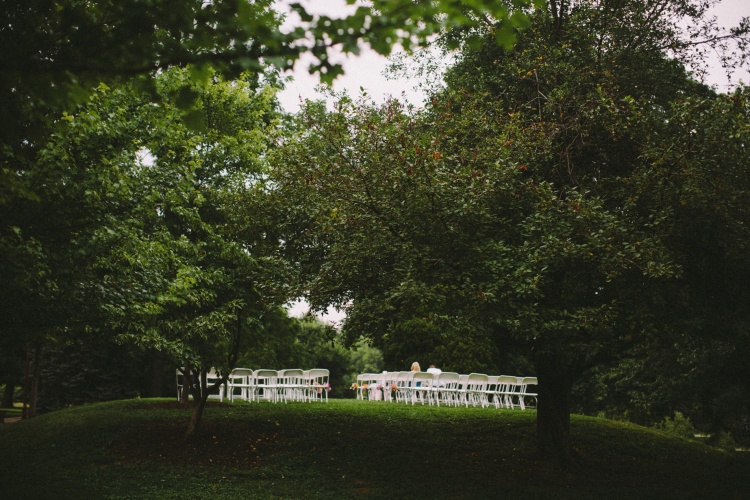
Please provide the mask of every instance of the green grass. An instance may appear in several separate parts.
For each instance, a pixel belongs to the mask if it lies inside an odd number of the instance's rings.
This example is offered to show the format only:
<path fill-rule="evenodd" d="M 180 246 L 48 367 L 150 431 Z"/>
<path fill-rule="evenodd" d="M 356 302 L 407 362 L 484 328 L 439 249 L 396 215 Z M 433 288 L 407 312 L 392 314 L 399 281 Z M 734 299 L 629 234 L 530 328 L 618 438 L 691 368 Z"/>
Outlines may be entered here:
<path fill-rule="evenodd" d="M 202 434 L 187 443 L 181 437 L 190 409 L 176 408 L 170 400 L 130 400 L 79 407 L 0 427 L 0 456 L 7 458 L 0 471 L 4 498 L 114 498 L 118 499 L 283 498 L 389 498 L 469 499 L 488 498 L 745 498 L 750 470 L 749 454 L 723 452 L 703 444 L 676 439 L 657 431 L 601 419 L 573 416 L 572 437 L 585 462 L 578 470 L 561 470 L 538 460 L 534 452 L 535 415 L 533 411 L 409 406 L 335 399 L 328 404 L 238 404 L 206 408 Z"/>

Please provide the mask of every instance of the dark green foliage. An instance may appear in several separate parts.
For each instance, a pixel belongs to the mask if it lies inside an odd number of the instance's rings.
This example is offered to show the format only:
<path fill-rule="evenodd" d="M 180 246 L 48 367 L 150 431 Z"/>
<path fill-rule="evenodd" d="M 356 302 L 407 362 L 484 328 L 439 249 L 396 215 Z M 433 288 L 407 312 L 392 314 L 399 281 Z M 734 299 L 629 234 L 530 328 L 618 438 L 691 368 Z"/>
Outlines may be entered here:
<path fill-rule="evenodd" d="M 512 50 L 500 50 L 489 27 L 481 44 L 467 38 L 454 66 L 447 71 L 445 88 L 435 93 L 426 111 L 412 114 L 393 101 L 379 107 L 343 98 L 332 113 L 310 104 L 301 117 L 304 133 L 287 144 L 274 172 L 282 198 L 295 200 L 285 230 L 286 249 L 306 280 L 304 291 L 316 306 L 347 305 L 349 314 L 343 329 L 351 341 L 362 334 L 383 349 L 387 367 L 401 369 L 417 357 L 437 360 L 459 371 L 506 371 L 496 363 L 501 352 L 532 363 L 539 378 L 540 445 L 564 460 L 570 459 L 568 439 L 571 386 L 589 370 L 602 376 L 600 390 L 615 373 L 595 372 L 620 361 L 632 368 L 646 368 L 631 380 L 653 390 L 630 411 L 663 414 L 696 382 L 695 368 L 721 352 L 741 350 L 748 322 L 738 312 L 748 289 L 744 261 L 731 259 L 747 246 L 747 154 L 742 153 L 747 114 L 741 90 L 732 109 L 710 89 L 692 79 L 686 67 L 692 63 L 694 39 L 714 33 L 704 18 L 706 3 L 677 0 L 662 2 L 548 2 L 548 9 L 537 9 Z M 746 25 L 727 36 L 741 46 L 749 34 Z M 707 326 L 726 325 L 721 334 Z"/>
<path fill-rule="evenodd" d="M 137 351 L 131 347 L 112 344 L 106 338 L 80 338 L 63 345 L 48 344 L 42 355 L 42 370 L 38 405 L 41 412 L 59 409 L 65 407 L 104 401 L 139 397 L 144 392 L 146 370 L 144 365 L 146 360 L 144 353 Z"/>
<path fill-rule="evenodd" d="M 704 430 L 730 429 L 739 436 L 747 436 L 749 372 L 745 361 L 748 355 L 747 329 L 748 269 L 745 251 L 749 243 L 747 201 L 749 170 L 746 151 L 748 123 L 748 90 L 740 87 L 735 93 L 708 98 L 679 99 L 669 107 L 670 120 L 653 130 L 661 142 L 649 143 L 645 151 L 648 163 L 632 177 L 638 188 L 632 208 L 654 222 L 647 227 L 665 241 L 672 259 L 680 270 L 680 278 L 641 292 L 641 312 L 650 325 L 639 338 L 631 334 L 628 343 L 622 345 L 622 360 L 608 369 L 591 372 L 587 379 L 597 386 L 599 408 L 627 415 L 639 423 L 653 423 L 680 410 Z"/>

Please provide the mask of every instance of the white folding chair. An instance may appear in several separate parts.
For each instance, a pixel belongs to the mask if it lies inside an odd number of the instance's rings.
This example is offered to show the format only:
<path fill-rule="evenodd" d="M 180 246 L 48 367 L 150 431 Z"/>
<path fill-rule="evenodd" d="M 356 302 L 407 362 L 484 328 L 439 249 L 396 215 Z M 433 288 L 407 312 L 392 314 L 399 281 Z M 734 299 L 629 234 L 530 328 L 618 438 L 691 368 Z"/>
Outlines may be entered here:
<path fill-rule="evenodd" d="M 398 376 L 399 372 L 383 372 L 383 374 L 381 375 L 383 387 L 382 388 L 384 400 L 391 402 L 393 399 Z"/>
<path fill-rule="evenodd" d="M 519 404 L 522 410 L 526 410 L 526 407 L 535 408 L 537 407 L 537 399 L 538 393 L 534 391 L 529 390 L 529 386 L 538 386 L 538 381 L 537 377 L 523 377 L 520 381 L 520 385 L 518 395 Z M 526 398 L 533 398 L 534 402 L 531 406 L 527 405 Z"/>
<path fill-rule="evenodd" d="M 390 389 L 389 378 L 386 371 L 381 373 L 377 373 L 375 377 L 376 396 L 376 400 L 386 401 L 390 399 Z"/>
<path fill-rule="evenodd" d="M 283 391 L 282 386 L 284 378 L 285 369 L 276 370 L 277 375 L 276 380 L 276 395 L 277 401 L 283 400 Z"/>
<path fill-rule="evenodd" d="M 318 400 L 328 402 L 328 392 L 330 391 L 329 376 L 329 369 L 312 369 L 307 372 L 306 386 L 307 392 L 306 401 L 316 401 Z"/>
<path fill-rule="evenodd" d="M 456 390 L 456 405 L 467 405 L 467 398 L 468 382 L 469 374 L 459 374 L 459 378 Z"/>
<path fill-rule="evenodd" d="M 356 384 L 357 385 L 356 392 L 356 399 L 360 400 L 364 400 L 364 394 L 369 387 L 367 385 L 368 381 L 372 375 L 371 373 L 363 373 L 357 375 L 357 379 Z"/>
<path fill-rule="evenodd" d="M 503 375 L 498 377 L 498 388 L 497 393 L 500 397 L 501 406 L 506 408 L 513 409 L 519 404 L 517 403 L 519 392 L 518 390 L 519 386 L 519 378 L 515 376 Z"/>
<path fill-rule="evenodd" d="M 468 375 L 466 384 L 465 405 L 480 406 L 485 407 L 487 406 L 486 391 L 488 377 L 486 374 L 472 373 Z"/>
<path fill-rule="evenodd" d="M 438 406 L 442 403 L 449 405 L 457 405 L 459 399 L 458 392 L 460 375 L 455 372 L 441 372 L 435 379 L 433 383 L 433 393 Z"/>
<path fill-rule="evenodd" d="M 424 406 L 425 402 L 431 404 L 430 399 L 432 393 L 432 389 L 434 377 L 433 373 L 423 372 L 414 372 L 411 385 L 411 401 L 412 405 L 420 401 Z"/>
<path fill-rule="evenodd" d="M 253 400 L 257 402 L 264 400 L 271 401 L 275 403 L 278 399 L 278 373 L 276 370 L 262 369 L 253 371 L 253 381 L 254 383 L 252 388 Z"/>
<path fill-rule="evenodd" d="M 229 401 L 233 401 L 236 396 L 243 400 L 247 401 L 251 400 L 251 392 L 253 377 L 253 370 L 246 368 L 235 368 L 230 373 L 227 383 L 227 393 Z"/>
<path fill-rule="evenodd" d="M 487 384 L 485 391 L 485 397 L 488 406 L 491 404 L 497 408 L 499 407 L 498 402 L 500 398 L 497 393 L 499 385 L 499 376 L 488 375 Z"/>
<path fill-rule="evenodd" d="M 291 401 L 305 401 L 305 384 L 304 371 L 300 369 L 287 369 L 279 372 L 278 387 L 278 391 L 284 402 Z"/>
<path fill-rule="evenodd" d="M 512 408 L 512 399 L 511 401 L 512 393 L 511 384 L 515 384 L 515 377 L 504 375 L 498 376 L 496 395 L 497 396 L 496 403 L 496 407 L 501 408 Z"/>
<path fill-rule="evenodd" d="M 366 389 L 365 392 L 365 396 L 368 401 L 379 401 L 381 395 L 379 381 L 379 375 L 376 373 L 365 373 L 365 377 L 362 379 L 363 385 Z"/>
<path fill-rule="evenodd" d="M 405 403 L 411 401 L 411 386 L 412 378 L 415 372 L 407 371 L 402 371 L 398 373 L 396 385 L 397 385 L 396 394 L 396 402 Z"/>

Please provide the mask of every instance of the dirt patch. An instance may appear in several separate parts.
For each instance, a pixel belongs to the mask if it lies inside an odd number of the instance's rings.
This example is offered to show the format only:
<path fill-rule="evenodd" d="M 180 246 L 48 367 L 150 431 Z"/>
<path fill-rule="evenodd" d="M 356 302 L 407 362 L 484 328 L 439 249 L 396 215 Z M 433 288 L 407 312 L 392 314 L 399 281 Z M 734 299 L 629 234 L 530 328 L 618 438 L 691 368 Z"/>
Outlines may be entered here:
<path fill-rule="evenodd" d="M 147 462 L 159 462 L 178 465 L 212 466 L 231 467 L 238 469 L 250 469 L 258 467 L 263 459 L 273 452 L 279 437 L 275 431 L 254 428 L 250 425 L 234 421 L 213 422 L 209 420 L 204 420 L 197 434 L 186 440 L 184 436 L 187 421 L 180 420 L 172 422 L 164 422 L 134 426 L 124 431 L 118 440 L 113 443 L 111 450 L 117 456 L 120 463 L 133 464 Z M 156 405 L 149 404 L 150 409 Z"/>

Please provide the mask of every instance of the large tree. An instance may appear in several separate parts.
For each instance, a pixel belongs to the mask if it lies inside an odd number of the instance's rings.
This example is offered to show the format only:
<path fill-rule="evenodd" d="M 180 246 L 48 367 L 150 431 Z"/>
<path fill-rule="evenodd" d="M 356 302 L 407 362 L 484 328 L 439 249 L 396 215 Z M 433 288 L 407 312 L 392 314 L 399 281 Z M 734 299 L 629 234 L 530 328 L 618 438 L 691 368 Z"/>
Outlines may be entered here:
<path fill-rule="evenodd" d="M 380 107 L 342 100 L 332 114 L 310 105 L 302 118 L 304 126 L 298 139 L 287 144 L 276 172 L 279 192 L 297 205 L 289 211 L 285 248 L 299 263 L 302 283 L 313 304 L 322 308 L 331 304 L 347 307 L 346 332 L 353 337 L 364 335 L 396 354 L 390 361 L 404 363 L 397 353 L 444 358 L 453 370 L 495 369 L 496 351 L 511 349 L 533 361 L 539 380 L 539 450 L 566 463 L 574 459 L 569 439 L 570 387 L 586 370 L 618 356 L 622 350 L 641 343 L 654 332 L 652 294 L 643 292 L 670 288 L 684 270 L 658 227 L 670 214 L 635 204 L 653 159 L 646 153 L 673 143 L 663 124 L 672 122 L 673 104 L 689 96 L 712 99 L 712 91 L 690 78 L 678 56 L 693 57 L 694 40 L 681 29 L 680 19 L 687 15 L 700 20 L 706 6 L 695 2 L 549 2 L 548 8 L 537 11 L 511 51 L 499 49 L 490 34 L 484 44 L 467 43 L 446 78 L 447 88 L 433 95 L 432 106 L 423 114 L 410 116 L 394 102 Z M 742 42 L 744 30 L 733 35 Z"/>
<path fill-rule="evenodd" d="M 600 198 L 572 191 L 561 197 L 550 182 L 529 178 L 527 165 L 515 162 L 503 155 L 505 137 L 490 137 L 478 146 L 466 146 L 453 134 L 461 127 L 477 126 L 476 122 L 426 116 L 410 117 L 394 103 L 381 108 L 342 103 L 334 114 L 307 109 L 307 134 L 283 148 L 274 179 L 283 200 L 290 203 L 284 249 L 306 278 L 300 283 L 314 306 L 336 305 L 347 309 L 344 331 L 353 339 L 366 335 L 384 350 L 391 368 L 404 367 L 409 355 L 444 360 L 444 368 L 459 371 L 498 370 L 497 351 L 520 345 L 532 357 L 540 380 L 539 415 L 540 445 L 558 452 L 567 446 L 570 387 L 586 364 L 595 362 L 617 337 L 623 314 L 619 297 L 612 291 L 671 273 L 658 244 L 621 212 L 607 209 Z"/>
<path fill-rule="evenodd" d="M 706 50 L 716 50 L 730 72 L 747 59 L 748 21 L 722 33 L 704 15 L 712 2 L 655 1 L 651 2 L 551 2 L 547 21 L 535 22 L 509 55 L 488 44 L 478 50 L 464 50 L 458 64 L 449 72 L 446 96 L 458 103 L 455 109 L 467 109 L 462 103 L 470 102 L 472 113 L 508 114 L 518 127 L 512 152 L 517 160 L 529 164 L 531 177 L 553 181 L 561 195 L 572 189 L 587 191 L 603 198 L 607 206 L 637 216 L 650 234 L 660 239 L 680 279 L 656 286 L 617 290 L 620 301 L 631 300 L 635 321 L 625 323 L 630 330 L 647 333 L 636 337 L 625 331 L 615 351 L 625 359 L 610 374 L 600 378 L 618 389 L 607 391 L 621 411 L 647 424 L 676 409 L 720 423 L 722 403 L 730 392 L 742 408 L 747 390 L 734 381 L 724 390 L 696 389 L 719 358 L 729 380 L 743 380 L 740 353 L 747 321 L 737 312 L 745 294 L 745 265 L 732 257 L 748 241 L 740 230 L 747 217 L 736 201 L 745 197 L 743 140 L 745 128 L 744 91 L 730 97 L 718 96 L 695 80 L 706 72 Z M 477 141 L 470 128 L 464 139 Z"/>
<path fill-rule="evenodd" d="M 46 188 L 40 202 L 27 201 L 27 215 L 37 223 L 28 225 L 46 250 L 47 261 L 63 296 L 45 305 L 54 312 L 64 309 L 53 325 L 70 333 L 91 331 L 154 352 L 202 377 L 213 366 L 225 374 L 235 365 L 244 338 L 257 330 L 264 313 L 286 298 L 272 290 L 279 267 L 268 254 L 252 197 L 263 171 L 263 156 L 276 135 L 277 122 L 272 89 L 259 85 L 256 77 L 225 83 L 218 76 L 205 85 L 195 84 L 186 71 L 171 70 L 156 79 L 157 99 L 147 99 L 128 85 L 112 89 L 102 85 L 76 113 L 65 116 L 65 127 L 41 150 L 33 178 Z M 175 102 L 187 93 L 196 95 L 199 107 L 187 115 Z M 192 429 L 199 421 L 208 393 L 198 384 Z M 192 127 L 199 121 L 201 132 Z"/>

